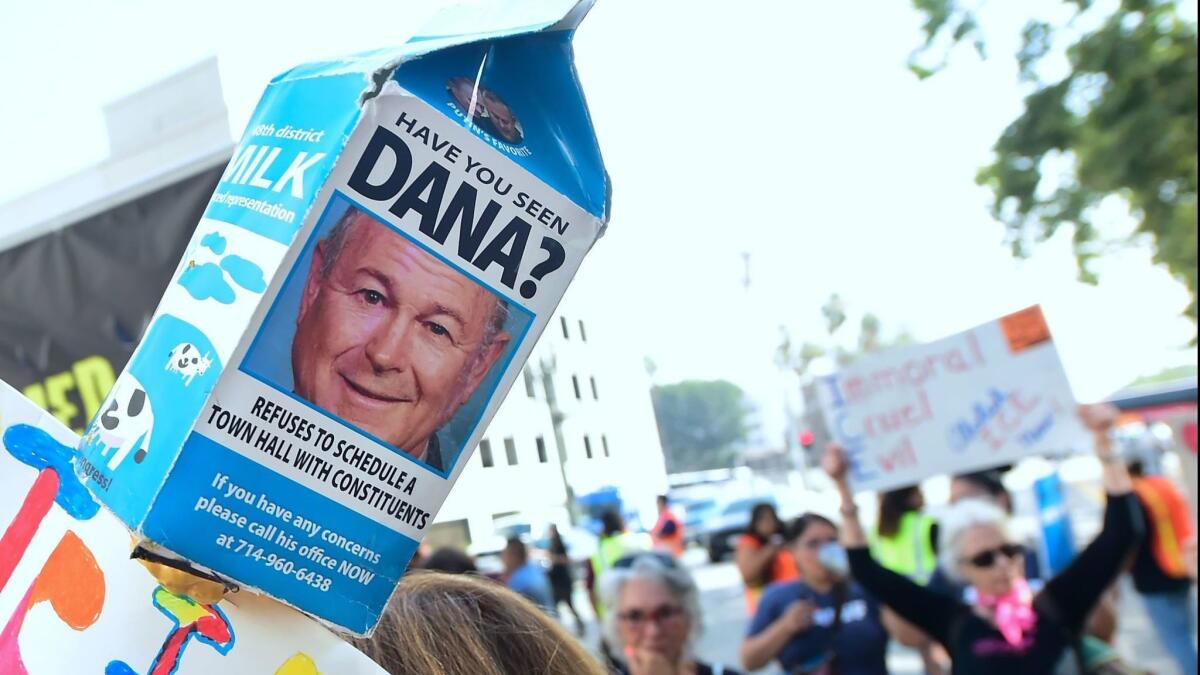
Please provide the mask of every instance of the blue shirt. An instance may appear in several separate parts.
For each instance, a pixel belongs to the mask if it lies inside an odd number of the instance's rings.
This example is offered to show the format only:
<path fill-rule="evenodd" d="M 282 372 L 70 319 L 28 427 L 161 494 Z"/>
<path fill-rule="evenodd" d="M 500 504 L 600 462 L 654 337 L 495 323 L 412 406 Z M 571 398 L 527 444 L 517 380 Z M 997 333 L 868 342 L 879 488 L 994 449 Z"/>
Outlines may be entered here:
<path fill-rule="evenodd" d="M 553 612 L 554 603 L 550 585 L 546 574 L 540 566 L 533 562 L 528 562 L 513 572 L 507 582 L 508 588 L 521 595 L 548 612 Z"/>
<path fill-rule="evenodd" d="M 888 636 L 881 623 L 879 606 L 855 582 L 849 584 L 842 610 L 842 623 L 836 635 L 832 631 L 836 611 L 834 592 L 818 593 L 801 581 L 775 583 L 765 590 L 747 633 L 751 636 L 761 633 L 782 616 L 793 603 L 800 600 L 810 600 L 817 606 L 811 627 L 795 635 L 776 657 L 784 670 L 790 672 L 797 668 L 806 670 L 818 667 L 836 653 L 838 675 L 887 675 L 886 654 Z"/>

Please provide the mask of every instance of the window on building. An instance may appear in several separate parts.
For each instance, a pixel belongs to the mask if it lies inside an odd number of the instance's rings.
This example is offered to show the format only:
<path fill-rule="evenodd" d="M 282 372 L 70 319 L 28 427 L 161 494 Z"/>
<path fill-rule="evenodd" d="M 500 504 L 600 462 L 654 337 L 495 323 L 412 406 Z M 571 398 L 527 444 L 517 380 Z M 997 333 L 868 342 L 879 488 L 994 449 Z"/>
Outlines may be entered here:
<path fill-rule="evenodd" d="M 583 438 L 585 450 L 585 454 L 587 459 L 592 459 L 594 455 L 590 439 L 586 434 Z"/>
<path fill-rule="evenodd" d="M 485 439 L 480 441 L 478 448 L 483 468 L 489 468 L 494 466 L 494 461 L 490 444 L 488 440 Z"/>
<path fill-rule="evenodd" d="M 504 443 L 507 462 L 509 466 L 517 465 L 518 461 L 514 438 L 509 437 L 504 439 Z"/>
<path fill-rule="evenodd" d="M 564 339 L 569 339 L 569 334 L 568 323 L 565 317 L 560 317 L 561 328 Z"/>
<path fill-rule="evenodd" d="M 606 435 L 602 434 L 601 439 L 603 454 L 606 457 L 610 457 L 610 451 L 609 446 Z"/>
<path fill-rule="evenodd" d="M 539 463 L 548 463 L 548 458 L 546 444 L 544 438 L 541 436 L 537 436 L 535 440 Z"/>
<path fill-rule="evenodd" d="M 534 375 L 531 369 L 527 366 L 525 367 L 523 372 L 525 388 L 529 398 L 536 398 L 535 381 Z"/>
<path fill-rule="evenodd" d="M 578 400 L 582 400 L 581 390 L 579 381 L 578 376 L 572 375 L 572 382 L 575 398 Z"/>
<path fill-rule="evenodd" d="M 589 377 L 590 383 L 591 392 L 594 400 L 598 400 L 598 389 L 596 380 L 594 376 Z"/>
<path fill-rule="evenodd" d="M 583 320 L 581 318 L 578 322 L 580 338 L 582 342 L 587 342 L 586 332 Z"/>

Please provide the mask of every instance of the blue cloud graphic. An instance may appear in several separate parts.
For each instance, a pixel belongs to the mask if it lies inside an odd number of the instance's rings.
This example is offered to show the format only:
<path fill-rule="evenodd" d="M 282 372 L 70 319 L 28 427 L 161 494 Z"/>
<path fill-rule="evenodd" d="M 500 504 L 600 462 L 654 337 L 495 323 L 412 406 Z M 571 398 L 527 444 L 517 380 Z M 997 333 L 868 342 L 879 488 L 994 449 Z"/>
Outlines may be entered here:
<path fill-rule="evenodd" d="M 2 437 L 3 445 L 15 459 L 37 470 L 49 468 L 57 472 L 60 482 L 55 502 L 77 520 L 88 520 L 99 511 L 99 504 L 94 501 L 87 489 L 76 477 L 73 466 L 77 451 L 60 443 L 43 430 L 28 424 L 17 424 L 7 428 Z"/>
<path fill-rule="evenodd" d="M 200 300 L 212 298 L 223 304 L 232 304 L 235 299 L 235 293 L 233 289 L 225 280 L 221 267 L 213 263 L 204 263 L 206 264 L 186 268 L 181 276 L 178 283 L 184 287 L 193 298 Z"/>
<path fill-rule="evenodd" d="M 217 232 L 214 231 L 204 236 L 201 241 L 201 245 L 208 248 L 218 255 L 223 254 L 226 248 L 226 239 Z"/>
<path fill-rule="evenodd" d="M 261 268 L 247 259 L 234 255 L 230 255 L 221 260 L 220 267 L 228 272 L 233 281 L 247 290 L 257 293 L 262 293 L 266 288 L 266 283 Z"/>

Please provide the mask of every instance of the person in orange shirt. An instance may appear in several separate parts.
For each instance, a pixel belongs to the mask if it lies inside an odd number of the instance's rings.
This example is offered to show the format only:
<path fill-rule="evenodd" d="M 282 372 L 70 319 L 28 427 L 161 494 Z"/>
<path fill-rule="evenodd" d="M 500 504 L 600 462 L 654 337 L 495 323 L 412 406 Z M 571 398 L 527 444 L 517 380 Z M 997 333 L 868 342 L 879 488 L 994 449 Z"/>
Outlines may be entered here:
<path fill-rule="evenodd" d="M 670 510 L 668 497 L 660 494 L 657 498 L 658 518 L 651 532 L 654 548 L 666 551 L 676 558 L 684 553 L 684 530 L 682 521 Z"/>
<path fill-rule="evenodd" d="M 1184 672 L 1195 672 L 1197 653 L 1190 596 L 1195 577 L 1194 564 L 1188 562 L 1189 550 L 1194 550 L 1195 536 L 1191 511 L 1183 493 L 1173 482 L 1163 476 L 1146 475 L 1142 460 L 1129 461 L 1129 472 L 1148 527 L 1148 535 L 1139 546 L 1130 571 L 1135 590 L 1141 595 L 1148 614 L 1163 646 Z"/>
<path fill-rule="evenodd" d="M 736 564 L 744 582 L 748 616 L 753 616 L 756 612 L 758 601 L 766 587 L 775 582 L 796 580 L 801 577 L 796 561 L 790 550 L 785 544 L 784 525 L 772 504 L 763 502 L 755 505 L 751 512 L 750 522 L 745 533 L 738 538 L 735 554 Z"/>

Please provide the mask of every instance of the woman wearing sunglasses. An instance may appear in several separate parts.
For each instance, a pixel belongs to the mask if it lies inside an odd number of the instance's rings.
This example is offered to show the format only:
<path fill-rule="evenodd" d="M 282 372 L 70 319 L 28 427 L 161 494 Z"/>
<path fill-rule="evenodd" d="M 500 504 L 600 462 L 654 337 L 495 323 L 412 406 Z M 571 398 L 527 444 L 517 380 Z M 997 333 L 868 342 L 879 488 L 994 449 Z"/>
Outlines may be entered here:
<path fill-rule="evenodd" d="M 788 674 L 887 675 L 886 656 L 888 636 L 881 623 L 879 606 L 856 584 L 847 579 L 845 550 L 838 544 L 838 531 L 833 522 L 817 514 L 805 514 L 794 522 L 789 533 L 789 545 L 800 568 L 801 580 L 773 584 L 764 592 L 741 649 L 742 662 L 747 669 L 756 670 L 776 659 Z"/>
<path fill-rule="evenodd" d="M 699 591 L 691 575 L 667 554 L 643 553 L 620 560 L 605 572 L 599 583 L 605 605 L 611 609 L 605 617 L 605 629 L 608 639 L 625 658 L 615 669 L 622 675 L 740 675 L 737 671 L 718 665 L 700 662 L 691 655 L 692 642 L 702 629 Z"/>
<path fill-rule="evenodd" d="M 848 463 L 840 447 L 830 446 L 823 462 L 826 470 L 836 483 L 842 498 L 843 542 L 847 548 L 853 577 L 878 599 L 941 643 L 952 658 L 952 673 L 978 675 L 1035 675 L 1082 671 L 1081 635 L 1086 617 L 1116 577 L 1145 529 L 1133 497 L 1130 477 L 1114 449 L 1109 434 L 1117 413 L 1111 406 L 1081 406 L 1080 419 L 1094 433 L 1096 453 L 1103 465 L 1103 479 L 1108 498 L 1103 530 L 1075 560 L 1034 596 L 1024 578 L 1020 547 L 1008 537 L 1002 510 L 980 502 L 956 506 L 957 513 L 942 522 L 938 548 L 950 573 L 959 575 L 975 589 L 973 604 L 932 591 L 878 565 L 869 552 L 847 480 Z"/>

